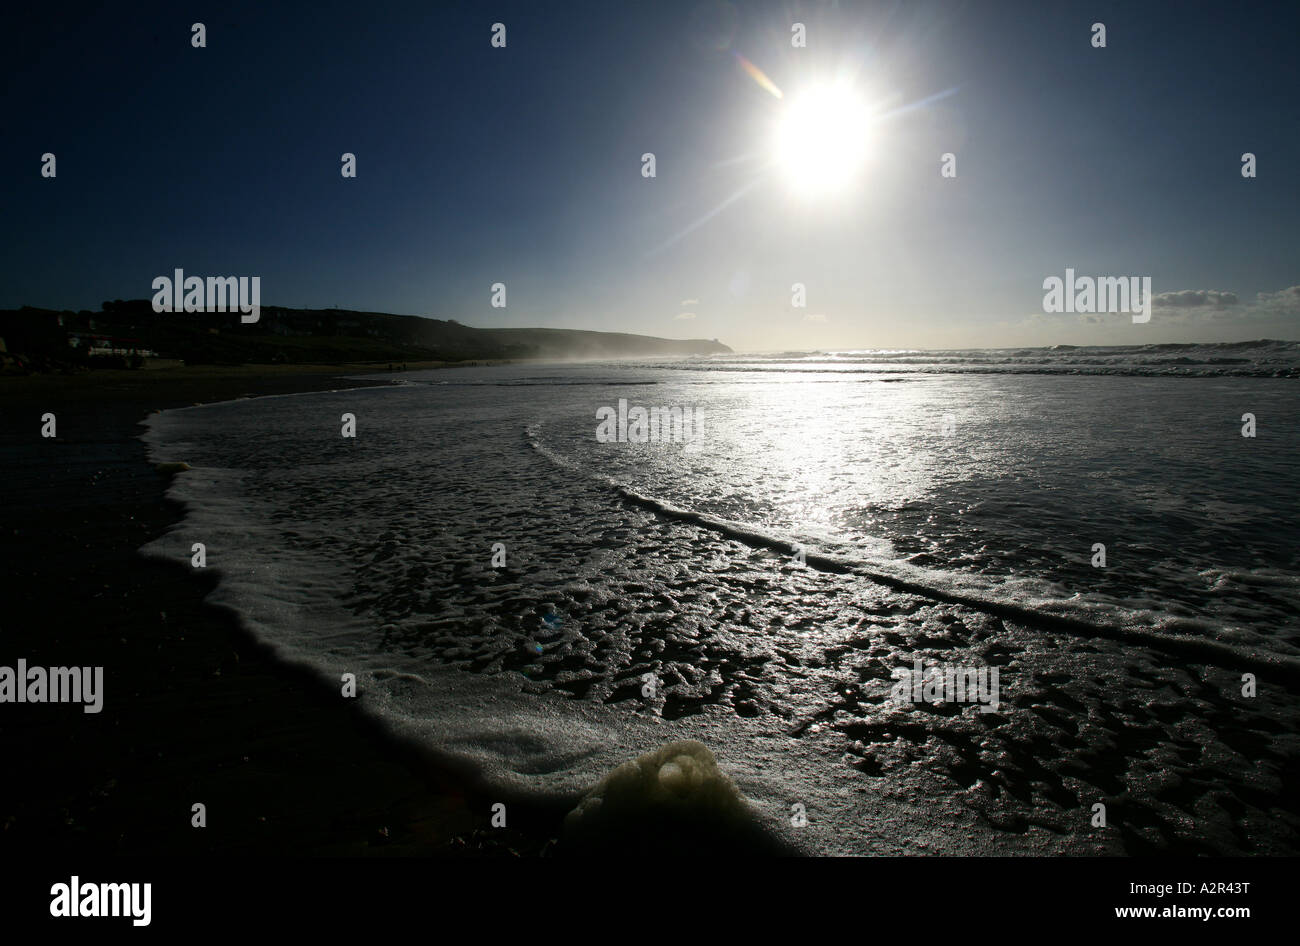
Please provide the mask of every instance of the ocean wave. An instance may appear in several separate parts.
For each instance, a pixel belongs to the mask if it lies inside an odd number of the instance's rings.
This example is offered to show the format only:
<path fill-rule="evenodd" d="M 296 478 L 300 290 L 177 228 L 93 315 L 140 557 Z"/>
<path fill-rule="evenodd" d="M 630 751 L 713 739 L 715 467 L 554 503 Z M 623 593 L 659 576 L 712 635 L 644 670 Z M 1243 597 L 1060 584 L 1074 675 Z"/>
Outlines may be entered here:
<path fill-rule="evenodd" d="M 524 428 L 525 437 L 531 448 L 566 469 L 605 483 L 620 499 L 666 518 L 705 528 L 749 546 L 792 556 L 801 551 L 806 566 L 822 572 L 856 575 L 895 590 L 941 602 L 961 605 L 1027 626 L 1045 628 L 1086 637 L 1100 637 L 1155 648 L 1226 667 L 1238 667 L 1281 676 L 1293 683 L 1300 683 L 1300 654 L 1281 653 L 1250 644 L 1207 637 L 1224 629 L 1210 621 L 1124 607 L 1117 604 L 1048 590 L 1046 582 L 1027 581 L 994 583 L 983 577 L 913 565 L 907 562 L 811 550 L 793 538 L 750 524 L 692 510 L 638 491 L 603 474 L 595 473 L 568 459 L 542 441 L 540 422 Z M 1223 583 L 1300 586 L 1300 577 L 1224 573 L 1216 579 Z"/>
<path fill-rule="evenodd" d="M 357 674 L 357 706 L 432 759 L 470 775 L 497 798 L 572 804 L 616 766 L 676 740 L 699 739 L 754 806 L 753 816 L 813 851 L 837 853 L 1124 853 L 1175 843 L 1198 853 L 1293 850 L 1295 834 L 1270 816 L 1282 791 L 1281 756 L 1294 702 L 1285 687 L 1261 687 L 1257 700 L 1234 699 L 1235 676 L 1214 663 L 1170 660 L 1160 647 L 1122 645 L 1044 625 L 1032 602 L 1046 589 L 1025 584 L 1004 596 L 1024 609 L 1005 624 L 992 610 L 944 603 L 934 592 L 965 593 L 948 575 L 812 548 L 804 569 L 773 558 L 793 548 L 789 536 L 663 502 L 652 487 L 630 489 L 555 451 L 547 436 L 587 409 L 584 397 L 557 392 L 549 405 L 536 387 L 475 398 L 447 388 L 399 385 L 154 414 L 147 437 L 153 460 L 188 460 L 192 469 L 173 478 L 168 495 L 184 503 L 186 517 L 147 551 L 188 562 L 192 540 L 204 541 L 218 582 L 210 597 L 288 662 L 310 666 L 336 694 L 342 672 Z M 922 659 L 1001 668 L 1003 694 L 1000 712 L 892 704 L 889 670 Z M 1109 835 L 1086 829 L 1091 800 L 1122 795 L 1128 814 Z M 341 444 L 334 424 L 343 410 L 357 411 L 364 436 Z M 510 543 L 509 567 L 489 567 L 486 551 L 500 538 Z M 1177 773 L 1180 795 L 1170 798 L 1152 768 Z M 1200 581 L 1232 583 L 1249 577 L 1226 568 Z M 641 687 L 648 671 L 658 676 L 659 693 L 647 700 Z M 807 825 L 791 828 L 791 804 L 807 806 Z"/>
<path fill-rule="evenodd" d="M 1226 343 L 1173 343 L 1132 346 L 1054 346 L 1041 348 L 921 350 L 905 349 L 856 350 L 717 355 L 666 365 L 687 370 L 746 372 L 835 371 L 902 371 L 923 373 L 1073 374 L 1133 376 L 1240 377 L 1300 378 L 1300 342 L 1273 340 Z"/>

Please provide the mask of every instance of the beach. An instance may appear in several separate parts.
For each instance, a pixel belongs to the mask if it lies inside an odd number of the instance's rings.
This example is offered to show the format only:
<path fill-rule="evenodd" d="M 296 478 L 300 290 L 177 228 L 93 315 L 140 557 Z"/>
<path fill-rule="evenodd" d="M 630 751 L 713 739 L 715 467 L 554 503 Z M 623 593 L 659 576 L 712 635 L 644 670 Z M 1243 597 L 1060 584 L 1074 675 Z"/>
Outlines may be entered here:
<path fill-rule="evenodd" d="M 747 799 L 751 824 L 804 852 L 823 854 L 1243 854 L 1293 851 L 1298 817 L 1289 801 L 1300 645 L 1288 618 L 1296 609 L 1295 502 L 1286 473 L 1294 459 L 1294 344 L 732 357 L 681 360 L 454 368 L 406 374 L 397 385 L 231 402 L 151 416 L 147 437 L 153 461 L 189 463 L 170 488 L 187 515 L 144 550 L 152 558 L 185 563 L 199 541 L 220 578 L 211 595 L 282 660 L 328 683 L 355 678 L 359 710 L 433 764 L 472 771 L 496 805 L 566 809 L 616 767 L 678 741 L 700 742 Z"/>
<path fill-rule="evenodd" d="M 5 278 L 0 281 L 0 859 L 0 913 L 8 925 L 178 932 L 273 927 L 372 936 L 452 918 L 500 933 L 525 906 L 630 915 L 686 868 L 703 904 L 714 872 L 764 905 L 861 901 L 899 916 L 1112 932 L 1143 918 L 1239 926 L 1285 912 L 1277 859 L 1300 856 L 1300 190 L 1294 186 L 1294 39 L 1300 6 L 1028 3 L 502 3 L 373 5 L 301 12 L 271 3 L 196 9 L 26 6 L 6 19 Z"/>
<path fill-rule="evenodd" d="M 1293 346 L 1255 352 L 1150 352 L 878 354 L 436 368 L 373 375 L 373 367 L 164 371 L 18 379 L 0 393 L 15 497 L 4 664 L 104 666 L 104 711 L 88 716 L 77 706 L 6 706 L 5 742 L 32 775 L 5 805 L 5 843 L 18 849 L 152 853 L 537 855 L 584 849 L 562 826 L 583 793 L 633 758 L 654 759 L 672 785 L 694 766 L 662 747 L 690 740 L 747 801 L 714 819 L 704 791 L 664 823 L 606 805 L 586 849 L 836 854 L 1288 854 L 1296 849 L 1294 700 L 1300 645 L 1287 617 L 1296 607 L 1295 504 L 1284 472 L 1292 461 Z M 1244 436 L 1237 418 L 1246 407 L 1264 419 L 1257 439 Z M 58 438 L 38 437 L 43 413 L 57 415 Z M 194 542 L 205 544 L 206 571 L 190 567 Z M 206 804 L 207 827 L 190 826 L 193 803 Z"/>
<path fill-rule="evenodd" d="M 202 603 L 213 582 L 183 565 L 144 559 L 136 551 L 176 521 L 179 510 L 163 496 L 170 480 L 147 463 L 139 422 L 151 411 L 239 397 L 335 389 L 365 383 L 341 380 L 339 367 L 298 366 L 101 372 L 0 378 L 0 429 L 8 474 L 3 568 L 6 572 L 2 664 L 24 657 L 32 664 L 105 667 L 103 712 L 87 716 L 79 706 L 6 706 L 0 725 L 9 777 L 0 789 L 0 846 L 9 853 L 150 854 L 250 853 L 366 855 L 540 852 L 564 812 L 516 810 L 510 831 L 485 834 L 490 813 L 467 778 L 436 770 L 379 734 L 375 726 L 313 679 L 269 657 L 228 612 Z M 58 439 L 40 439 L 41 414 L 56 413 Z M 207 805 L 207 828 L 191 827 L 193 802 Z"/>

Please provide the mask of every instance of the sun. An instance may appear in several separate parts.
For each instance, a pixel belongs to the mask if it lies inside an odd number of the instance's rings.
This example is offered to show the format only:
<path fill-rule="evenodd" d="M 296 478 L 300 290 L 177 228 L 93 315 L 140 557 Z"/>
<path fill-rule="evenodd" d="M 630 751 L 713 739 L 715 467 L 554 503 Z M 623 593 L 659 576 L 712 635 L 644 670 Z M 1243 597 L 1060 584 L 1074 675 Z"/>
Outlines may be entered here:
<path fill-rule="evenodd" d="M 848 85 L 841 83 L 811 87 L 785 100 L 775 131 L 775 158 L 788 183 L 797 192 L 808 197 L 827 197 L 842 193 L 851 187 L 866 155 L 868 140 L 869 112 L 863 101 Z"/>

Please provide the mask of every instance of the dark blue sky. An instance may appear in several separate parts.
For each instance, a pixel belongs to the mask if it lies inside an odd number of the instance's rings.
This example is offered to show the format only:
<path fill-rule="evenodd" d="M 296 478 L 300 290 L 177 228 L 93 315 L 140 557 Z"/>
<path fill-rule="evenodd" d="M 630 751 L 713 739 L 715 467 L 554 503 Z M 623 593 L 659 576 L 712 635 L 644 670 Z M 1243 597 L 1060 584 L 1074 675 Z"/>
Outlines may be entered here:
<path fill-rule="evenodd" d="M 261 275 L 264 304 L 355 308 L 455 318 L 472 325 L 543 325 L 720 338 L 739 348 L 1032 344 L 1294 337 L 1300 281 L 1300 128 L 1295 59 L 1297 5 L 1159 3 L 803 3 L 549 3 L 487 4 L 138 5 L 28 12 L 5 29 L 0 209 L 4 217 L 0 307 L 96 308 L 103 299 L 149 297 L 151 279 L 179 267 L 194 275 Z M 802 86 L 847 73 L 868 102 L 886 109 L 947 96 L 879 123 L 851 189 L 814 203 L 795 199 L 772 158 L 771 127 Z M 1233 294 L 1234 304 L 1161 306 L 1149 325 L 1043 314 L 1041 281 L 1069 266 L 1089 275 L 1151 275 L 1155 291 L 1196 303 L 1205 289 Z M 740 69 L 738 52 L 787 93 L 780 102 Z M 1259 178 L 1240 177 L 1241 152 L 1258 155 Z M 790 22 L 807 24 L 808 48 L 790 47 Z M 938 176 L 941 153 L 957 154 L 957 179 Z M 190 47 L 190 23 L 207 24 L 207 49 Z M 490 307 L 491 284 L 508 284 L 508 308 Z M 341 153 L 357 154 L 358 178 L 340 177 Z M 1106 23 L 1107 49 L 1091 48 L 1089 25 Z M 56 153 L 58 178 L 41 178 L 40 156 Z M 494 21 L 507 24 L 506 49 L 489 45 Z M 657 178 L 641 177 L 641 153 L 657 155 Z M 807 285 L 808 308 L 791 307 L 792 283 Z"/>

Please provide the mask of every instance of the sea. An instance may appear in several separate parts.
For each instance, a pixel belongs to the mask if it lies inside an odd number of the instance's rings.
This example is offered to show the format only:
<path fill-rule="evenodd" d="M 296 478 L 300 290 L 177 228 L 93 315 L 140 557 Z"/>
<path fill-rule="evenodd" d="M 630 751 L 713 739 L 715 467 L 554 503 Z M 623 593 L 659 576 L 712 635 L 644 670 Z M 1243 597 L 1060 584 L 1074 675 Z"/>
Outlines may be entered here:
<path fill-rule="evenodd" d="M 211 594 L 284 661 L 311 668 L 341 694 L 351 674 L 360 708 L 437 760 L 471 773 L 506 804 L 573 801 L 617 765 L 677 739 L 703 742 L 761 825 L 809 854 L 1298 854 L 1300 846 L 1300 502 L 1300 342 L 982 350 L 793 352 L 596 363 L 477 366 L 375 375 L 376 387 L 225 402 L 153 414 L 145 435 L 153 461 L 191 464 L 169 487 L 185 516 L 145 554 L 190 562 L 197 542 L 220 580 Z M 664 421 L 651 437 L 633 422 L 600 436 L 601 418 L 640 410 L 694 418 L 688 433 Z M 996 676 L 996 701 L 953 690 L 951 669 Z"/>

